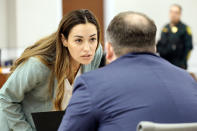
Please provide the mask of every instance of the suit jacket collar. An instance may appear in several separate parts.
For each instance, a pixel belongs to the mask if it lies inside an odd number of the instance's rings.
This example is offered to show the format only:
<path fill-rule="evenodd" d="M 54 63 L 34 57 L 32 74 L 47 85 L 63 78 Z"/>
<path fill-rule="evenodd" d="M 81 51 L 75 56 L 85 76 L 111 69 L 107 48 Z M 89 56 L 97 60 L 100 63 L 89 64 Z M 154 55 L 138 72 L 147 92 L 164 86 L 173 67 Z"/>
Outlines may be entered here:
<path fill-rule="evenodd" d="M 152 56 L 159 57 L 157 54 L 148 52 L 132 52 L 134 53 L 129 53 L 124 55 L 119 58 L 123 58 L 121 57 L 125 58 L 123 57 L 133 56 L 146 55 L 147 56 L 148 55 Z"/>

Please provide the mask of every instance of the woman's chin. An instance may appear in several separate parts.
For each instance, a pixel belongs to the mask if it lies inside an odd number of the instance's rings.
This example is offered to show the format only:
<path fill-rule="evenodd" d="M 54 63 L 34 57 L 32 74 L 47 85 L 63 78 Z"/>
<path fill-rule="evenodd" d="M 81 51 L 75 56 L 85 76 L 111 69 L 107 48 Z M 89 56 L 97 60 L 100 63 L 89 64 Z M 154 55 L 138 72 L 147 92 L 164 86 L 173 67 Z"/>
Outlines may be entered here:
<path fill-rule="evenodd" d="M 90 64 L 92 60 L 84 60 L 80 62 L 81 64 L 86 65 Z"/>

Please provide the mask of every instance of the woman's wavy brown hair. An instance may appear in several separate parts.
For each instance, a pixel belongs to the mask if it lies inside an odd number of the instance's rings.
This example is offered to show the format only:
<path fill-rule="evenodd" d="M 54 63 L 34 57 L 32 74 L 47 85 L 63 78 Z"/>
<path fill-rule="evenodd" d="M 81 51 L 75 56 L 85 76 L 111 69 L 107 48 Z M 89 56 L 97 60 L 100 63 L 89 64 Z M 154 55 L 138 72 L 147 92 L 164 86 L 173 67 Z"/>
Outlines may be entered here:
<path fill-rule="evenodd" d="M 54 99 L 54 104 L 55 110 L 62 110 L 61 105 L 65 91 L 64 90 L 65 86 L 64 84 L 65 78 L 71 78 L 71 79 L 73 83 L 74 79 L 75 72 L 71 70 L 71 65 L 69 60 L 70 56 L 68 49 L 64 47 L 61 39 L 61 34 L 63 34 L 67 40 L 70 31 L 74 26 L 80 24 L 91 23 L 95 25 L 97 29 L 97 38 L 99 44 L 100 40 L 100 29 L 99 24 L 96 18 L 93 13 L 92 14 L 89 10 L 83 9 L 81 10 L 76 10 L 69 13 L 63 17 L 56 32 L 38 41 L 33 45 L 25 49 L 21 56 L 15 62 L 11 69 L 11 73 L 21 64 L 23 64 L 28 58 L 33 57 L 37 57 L 46 65 L 51 69 L 51 74 L 49 78 L 49 91 L 52 96 L 52 93 L 54 89 L 54 85 L 55 77 L 57 80 L 57 84 L 56 95 Z"/>

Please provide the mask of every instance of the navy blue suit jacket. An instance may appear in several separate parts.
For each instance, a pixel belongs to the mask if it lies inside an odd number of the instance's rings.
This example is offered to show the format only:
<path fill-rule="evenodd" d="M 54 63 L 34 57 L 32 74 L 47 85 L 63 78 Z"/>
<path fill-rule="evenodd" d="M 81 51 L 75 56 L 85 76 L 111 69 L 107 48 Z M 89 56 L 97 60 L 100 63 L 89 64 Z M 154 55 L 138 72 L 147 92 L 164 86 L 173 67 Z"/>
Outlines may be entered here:
<path fill-rule="evenodd" d="M 149 121 L 163 123 L 172 123 L 197 122 L 197 84 L 191 76 L 185 71 L 173 65 L 156 55 L 147 53 L 131 53 L 121 57 L 105 67 L 85 74 L 78 78 L 75 84 L 74 92 L 59 129 L 59 131 L 135 131 L 137 124 L 141 121 Z"/>

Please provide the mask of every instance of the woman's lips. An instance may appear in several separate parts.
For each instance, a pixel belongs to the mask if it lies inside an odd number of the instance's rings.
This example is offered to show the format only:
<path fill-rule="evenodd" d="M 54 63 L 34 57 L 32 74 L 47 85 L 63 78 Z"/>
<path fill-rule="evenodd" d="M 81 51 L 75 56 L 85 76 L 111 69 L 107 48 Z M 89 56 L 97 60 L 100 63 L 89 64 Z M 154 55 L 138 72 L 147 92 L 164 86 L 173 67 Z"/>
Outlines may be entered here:
<path fill-rule="evenodd" d="M 87 55 L 80 56 L 84 59 L 87 60 L 91 59 L 92 55 L 87 54 Z"/>

